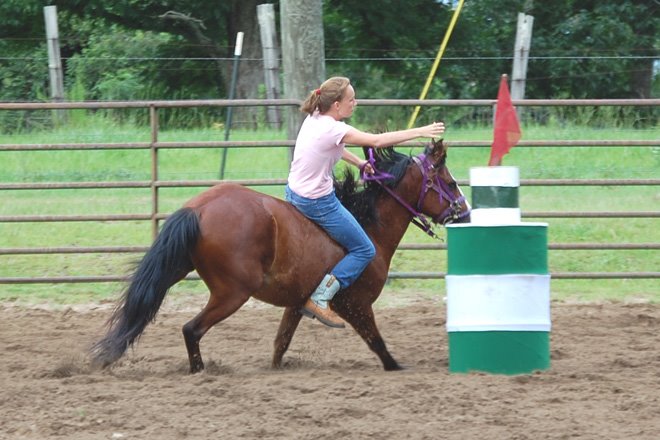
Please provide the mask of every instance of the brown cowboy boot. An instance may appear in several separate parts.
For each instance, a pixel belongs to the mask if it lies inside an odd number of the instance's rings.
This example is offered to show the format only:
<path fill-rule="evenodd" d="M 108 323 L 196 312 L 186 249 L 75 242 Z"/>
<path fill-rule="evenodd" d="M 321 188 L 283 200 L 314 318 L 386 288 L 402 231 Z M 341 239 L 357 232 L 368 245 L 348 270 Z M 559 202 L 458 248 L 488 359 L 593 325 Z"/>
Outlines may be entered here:
<path fill-rule="evenodd" d="M 324 309 L 317 305 L 310 297 L 301 310 L 302 314 L 308 317 L 318 319 L 322 323 L 330 327 L 337 328 L 345 328 L 345 323 L 337 314 L 328 307 Z"/>
<path fill-rule="evenodd" d="M 309 317 L 316 318 L 325 325 L 335 328 L 345 328 L 344 321 L 333 311 L 329 308 L 329 302 L 339 290 L 341 286 L 334 275 L 328 274 L 323 279 L 320 284 L 301 310 L 302 314 Z"/>

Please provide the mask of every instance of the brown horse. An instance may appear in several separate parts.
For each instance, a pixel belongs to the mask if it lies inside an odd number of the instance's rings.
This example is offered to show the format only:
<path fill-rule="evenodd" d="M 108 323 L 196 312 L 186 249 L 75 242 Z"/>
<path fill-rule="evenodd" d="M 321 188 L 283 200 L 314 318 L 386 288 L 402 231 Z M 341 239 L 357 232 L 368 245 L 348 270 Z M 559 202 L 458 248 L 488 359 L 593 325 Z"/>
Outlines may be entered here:
<path fill-rule="evenodd" d="M 140 336 L 149 322 L 153 321 L 169 288 L 195 269 L 210 291 L 208 303 L 198 315 L 182 327 L 192 374 L 204 368 L 199 346 L 200 340 L 212 326 L 233 314 L 251 297 L 285 309 L 276 338 L 272 366 L 279 367 L 302 316 L 299 310 L 323 277 L 343 256 L 345 250 L 287 202 L 232 183 L 221 183 L 196 196 L 168 218 L 158 236 L 137 267 L 127 288 L 108 322 L 108 334 L 92 347 L 93 363 L 106 366 L 117 360 Z M 388 181 L 368 180 L 360 191 L 351 173 L 347 173 L 344 181 L 336 184 L 337 196 L 365 227 L 376 248 L 376 256 L 356 282 L 333 298 L 330 306 L 354 328 L 381 360 L 386 371 L 401 368 L 388 351 L 376 326 L 372 305 L 381 292 L 387 278 L 391 259 L 410 222 L 416 217 L 424 229 L 431 231 L 425 214 L 435 223 L 469 220 L 469 209 L 461 192 L 446 166 L 446 149 L 439 140 L 418 157 L 405 156 L 390 149 L 379 149 L 374 160 L 375 169 L 388 173 Z"/>

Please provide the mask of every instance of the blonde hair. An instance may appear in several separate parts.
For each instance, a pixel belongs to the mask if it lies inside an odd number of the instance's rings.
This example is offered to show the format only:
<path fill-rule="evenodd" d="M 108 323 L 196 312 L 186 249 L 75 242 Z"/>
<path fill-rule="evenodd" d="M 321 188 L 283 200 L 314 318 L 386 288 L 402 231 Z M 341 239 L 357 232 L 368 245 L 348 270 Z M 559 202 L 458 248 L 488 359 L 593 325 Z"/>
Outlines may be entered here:
<path fill-rule="evenodd" d="M 322 114 L 328 111 L 334 102 L 341 100 L 345 91 L 350 84 L 350 80 L 345 77 L 331 77 L 324 82 L 318 89 L 312 91 L 307 98 L 301 105 L 300 110 L 305 113 L 312 114 L 317 110 Z"/>

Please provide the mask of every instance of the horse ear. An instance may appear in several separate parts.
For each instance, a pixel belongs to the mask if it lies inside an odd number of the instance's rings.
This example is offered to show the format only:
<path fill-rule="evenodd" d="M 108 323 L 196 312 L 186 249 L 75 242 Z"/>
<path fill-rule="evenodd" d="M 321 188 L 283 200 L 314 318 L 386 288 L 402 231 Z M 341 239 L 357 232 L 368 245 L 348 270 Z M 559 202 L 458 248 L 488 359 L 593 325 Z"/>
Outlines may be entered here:
<path fill-rule="evenodd" d="M 437 139 L 439 140 L 432 139 L 432 146 L 431 155 L 433 163 L 437 164 L 444 160 L 446 154 L 447 146 L 444 144 L 443 139 Z"/>

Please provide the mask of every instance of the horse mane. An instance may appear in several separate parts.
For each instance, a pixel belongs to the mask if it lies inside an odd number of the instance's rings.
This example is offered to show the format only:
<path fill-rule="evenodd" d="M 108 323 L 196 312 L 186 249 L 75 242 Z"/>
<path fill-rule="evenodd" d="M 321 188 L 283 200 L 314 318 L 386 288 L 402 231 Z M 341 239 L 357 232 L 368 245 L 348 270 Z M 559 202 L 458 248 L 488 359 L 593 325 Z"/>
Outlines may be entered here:
<path fill-rule="evenodd" d="M 335 193 L 340 201 L 363 227 L 376 223 L 378 219 L 378 214 L 375 203 L 377 198 L 384 190 L 377 181 L 368 181 L 361 187 L 351 169 L 346 167 L 342 181 L 334 178 Z M 375 159 L 375 167 L 378 171 L 390 173 L 393 177 L 382 182 L 387 186 L 391 188 L 395 187 L 403 177 L 408 166 L 412 161 L 411 156 L 397 152 L 391 147 L 375 149 L 374 155 Z"/>

